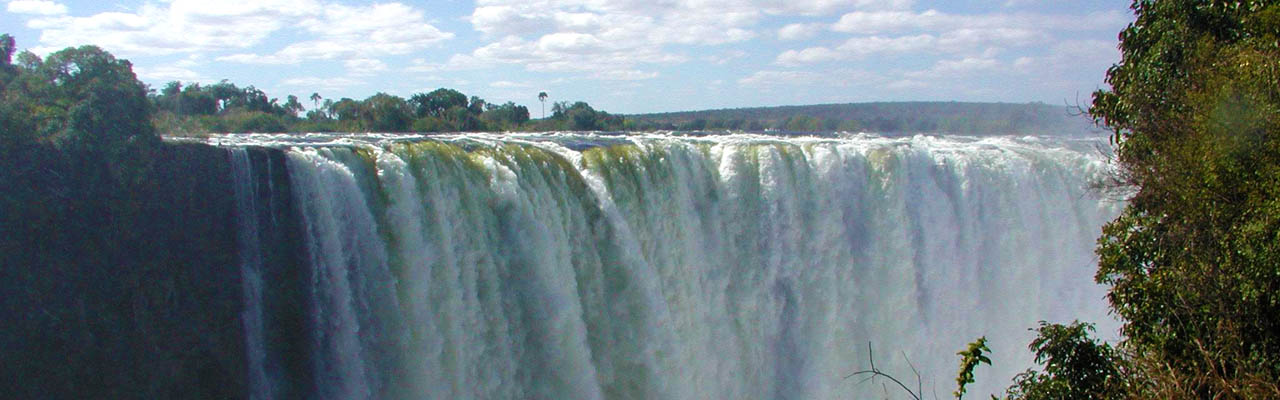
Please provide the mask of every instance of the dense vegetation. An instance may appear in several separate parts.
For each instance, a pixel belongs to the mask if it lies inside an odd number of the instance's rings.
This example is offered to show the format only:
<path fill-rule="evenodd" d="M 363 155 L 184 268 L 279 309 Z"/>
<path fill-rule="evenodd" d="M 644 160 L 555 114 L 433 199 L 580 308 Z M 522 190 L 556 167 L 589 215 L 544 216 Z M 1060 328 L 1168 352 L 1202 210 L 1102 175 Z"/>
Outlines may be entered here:
<path fill-rule="evenodd" d="M 1107 72 L 1112 91 L 1096 93 L 1091 113 L 1102 123 L 1114 130 L 1118 159 L 1124 173 L 1119 182 L 1133 192 L 1124 214 L 1106 227 L 1099 243 L 1100 266 L 1098 280 L 1111 286 L 1110 301 L 1124 321 L 1125 344 L 1148 373 L 1151 395 L 1205 398 L 1219 396 L 1280 397 L 1280 243 L 1280 88 L 1280 1 L 1207 2 L 1183 1 L 1135 2 L 1138 20 L 1121 34 L 1123 60 Z"/>
<path fill-rule="evenodd" d="M 301 117 L 305 107 L 296 96 L 289 95 L 283 104 L 252 86 L 242 88 L 224 81 L 211 85 L 170 83 L 150 96 L 159 111 L 154 123 L 162 133 L 176 135 L 217 132 L 329 132 L 333 131 L 422 132 L 537 131 L 575 130 L 626 131 L 676 130 L 681 131 L 877 132 L 891 134 L 938 133 L 969 134 L 1076 134 L 1088 132 L 1088 119 L 1065 107 L 1042 104 L 931 102 L 841 104 L 716 110 L 619 116 L 596 110 L 584 102 L 554 102 L 548 119 L 531 119 L 527 107 L 512 103 L 496 104 L 446 88 L 415 94 L 406 99 L 383 93 L 361 100 L 345 98 L 334 101 L 314 92 L 310 97 L 313 107 Z"/>
<path fill-rule="evenodd" d="M 172 135 L 224 132 L 453 132 L 486 131 L 623 130 L 623 119 L 594 109 L 585 102 L 558 102 L 553 104 L 551 117 L 540 120 L 531 120 L 527 107 L 513 103 L 493 104 L 475 96 L 468 96 L 454 89 L 442 88 L 426 93 L 417 93 L 407 99 L 381 92 L 363 100 L 344 98 L 334 101 L 314 92 L 309 98 L 313 103 L 313 109 L 298 117 L 306 109 L 296 96 L 289 95 L 283 104 L 252 86 L 241 88 L 232 83 L 224 81 L 211 85 L 189 84 L 185 86 L 180 82 L 171 82 L 149 97 L 159 111 L 155 117 L 155 124 L 160 131 Z"/>
<path fill-rule="evenodd" d="M 825 131 L 874 132 L 896 134 L 935 133 L 970 134 L 1077 134 L 1089 131 L 1088 121 L 1077 109 L 1040 103 L 1020 104 L 1002 103 L 929 102 L 886 102 L 882 103 L 836 104 L 728 109 L 652 114 L 628 115 L 636 127 L 676 130 L 766 130 L 805 132 Z"/>
<path fill-rule="evenodd" d="M 1127 196 L 1129 203 L 1123 214 L 1104 228 L 1097 250 L 1100 260 L 1096 281 L 1110 286 L 1109 297 L 1114 312 L 1123 319 L 1122 340 L 1117 349 L 1088 338 L 1086 325 L 1044 325 L 1031 346 L 1044 370 L 1021 374 L 1009 392 L 1011 398 L 1038 399 L 1083 398 L 1280 398 L 1280 136 L 1280 1 L 1146 0 L 1132 3 L 1137 19 L 1120 34 L 1122 59 L 1106 73 L 1111 89 L 1096 92 L 1089 111 L 1097 123 L 1112 130 L 1120 172 L 1110 188 Z"/>

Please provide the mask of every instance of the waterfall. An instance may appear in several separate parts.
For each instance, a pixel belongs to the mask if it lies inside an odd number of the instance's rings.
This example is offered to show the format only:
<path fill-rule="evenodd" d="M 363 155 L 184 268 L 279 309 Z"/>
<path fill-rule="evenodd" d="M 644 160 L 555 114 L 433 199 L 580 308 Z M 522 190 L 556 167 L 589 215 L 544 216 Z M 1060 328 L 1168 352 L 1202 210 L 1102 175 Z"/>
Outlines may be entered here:
<path fill-rule="evenodd" d="M 259 216 L 261 211 L 257 204 L 259 194 L 248 150 L 241 148 L 231 148 L 229 153 L 236 210 L 237 241 L 244 309 L 241 313 L 241 319 L 244 329 L 245 346 L 248 365 L 248 386 L 249 398 L 255 400 L 264 400 L 276 398 L 266 371 L 266 356 L 263 299 L 263 281 L 262 277 L 263 259 L 259 229 Z"/>
<path fill-rule="evenodd" d="M 1092 283 L 1094 238 L 1122 205 L 1094 198 L 1085 188 L 1109 168 L 1089 141 L 1038 138 L 854 137 L 840 139 L 780 138 L 744 135 L 703 138 L 652 136 L 607 137 L 576 134 L 513 136 L 473 135 L 398 140 L 375 135 L 230 138 L 283 149 L 309 260 L 313 379 L 317 397 L 335 399 L 375 398 L 740 399 L 881 397 L 881 385 L 841 379 L 867 367 L 871 342 L 879 369 L 911 381 L 919 369 L 926 393 L 954 391 L 955 353 L 980 335 L 989 337 L 995 365 L 979 367 L 976 391 L 997 392 L 1032 362 L 1026 346 L 1037 321 L 1092 320 L 1106 336 L 1117 326 L 1106 313 L 1103 289 Z M 245 320 L 253 398 L 269 398 L 254 332 L 258 265 L 251 256 L 254 223 L 240 216 L 246 311 Z M 232 151 L 239 210 L 253 209 L 248 161 Z"/>

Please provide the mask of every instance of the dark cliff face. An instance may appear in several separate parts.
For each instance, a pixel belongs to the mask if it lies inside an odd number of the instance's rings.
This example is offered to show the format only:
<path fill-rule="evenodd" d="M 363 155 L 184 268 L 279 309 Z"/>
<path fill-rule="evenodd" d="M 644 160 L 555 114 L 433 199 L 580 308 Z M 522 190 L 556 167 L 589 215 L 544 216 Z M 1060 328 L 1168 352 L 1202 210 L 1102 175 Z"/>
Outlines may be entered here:
<path fill-rule="evenodd" d="M 264 329 L 261 340 L 265 343 L 264 368 L 271 391 L 277 398 L 313 398 L 314 384 L 311 373 L 313 367 L 311 362 L 312 332 L 310 283 L 312 279 L 302 236 L 302 216 L 295 205 L 284 152 L 278 149 L 248 148 L 256 194 L 258 237 L 262 262 L 262 282 Z"/>
<path fill-rule="evenodd" d="M 243 295 L 237 253 L 235 207 L 227 151 L 198 144 L 166 144 L 136 150 L 113 162 L 100 155 L 77 154 L 48 147 L 36 147 L 0 157 L 0 313 L 0 392 L 17 398 L 246 398 L 246 361 L 241 316 Z M 273 371 L 307 371 L 305 291 L 301 252 L 282 153 L 255 148 L 252 161 L 273 174 L 254 173 L 261 186 L 282 189 L 264 192 L 266 208 L 257 216 L 268 223 L 263 233 L 266 283 L 267 339 Z M 308 377 L 277 374 L 273 378 L 299 385 L 280 384 L 282 394 L 303 395 Z"/>

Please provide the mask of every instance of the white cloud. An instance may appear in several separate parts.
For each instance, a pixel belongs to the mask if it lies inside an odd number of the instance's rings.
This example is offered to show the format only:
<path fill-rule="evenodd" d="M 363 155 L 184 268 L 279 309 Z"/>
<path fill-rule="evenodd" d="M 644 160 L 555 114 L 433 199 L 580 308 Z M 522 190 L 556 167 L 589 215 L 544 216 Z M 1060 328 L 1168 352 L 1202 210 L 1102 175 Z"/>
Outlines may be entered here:
<path fill-rule="evenodd" d="M 1030 74 L 1048 74 L 1059 75 L 1070 72 L 1091 71 L 1098 71 L 1099 76 L 1109 66 L 1120 60 L 1120 54 L 1115 43 L 1096 40 L 1067 40 L 1056 44 L 1043 56 L 1036 57 L 1032 56 L 1018 57 L 1013 63 L 1013 71 Z"/>
<path fill-rule="evenodd" d="M 1004 4 L 1005 7 L 1017 7 L 1022 6 L 1029 5 L 1041 2 L 1041 0 L 1007 0 Z"/>
<path fill-rule="evenodd" d="M 901 54 L 910 53 L 931 55 L 946 54 L 990 58 L 1008 48 L 1025 48 L 1051 45 L 1055 40 L 1055 33 L 1080 31 L 1117 30 L 1128 21 L 1122 12 L 1099 12 L 1081 16 L 1020 13 L 1014 14 L 955 15 L 932 10 L 918 12 L 892 9 L 875 11 L 860 10 L 843 14 L 839 20 L 826 27 L 832 31 L 857 35 L 834 47 L 824 46 L 787 50 L 779 54 L 775 60 L 777 64 L 790 66 L 835 61 L 854 60 L 877 54 Z M 807 26 L 787 26 L 788 33 L 799 36 Z"/>
<path fill-rule="evenodd" d="M 175 66 L 164 66 L 154 67 L 134 66 L 134 71 L 139 78 L 146 81 L 157 82 L 169 82 L 173 81 L 192 82 L 205 82 L 210 81 L 201 74 L 184 67 L 173 65 Z"/>
<path fill-rule="evenodd" d="M 780 39 L 785 40 L 797 40 L 809 38 L 817 34 L 825 28 L 825 24 L 815 23 L 793 23 L 785 26 L 779 29 L 777 34 Z"/>
<path fill-rule="evenodd" d="M 775 87 L 797 87 L 821 85 L 831 87 L 844 87 L 866 85 L 875 85 L 884 83 L 884 77 L 868 71 L 852 69 L 841 69 L 841 70 L 818 72 L 813 71 L 791 70 L 782 71 L 774 70 L 764 70 L 755 72 L 751 75 L 738 80 L 739 86 L 760 88 Z"/>
<path fill-rule="evenodd" d="M 158 5 L 147 3 L 132 12 L 105 12 L 83 17 L 59 16 L 34 18 L 28 21 L 27 26 L 41 31 L 40 42 L 44 47 L 59 48 L 93 43 L 116 53 L 127 55 L 158 55 L 246 48 L 260 43 L 267 37 L 291 22 L 322 11 L 325 6 L 313 0 L 266 0 L 251 2 L 221 2 L 197 0 L 175 0 Z"/>
<path fill-rule="evenodd" d="M 336 90 L 364 84 L 364 81 L 352 78 L 342 77 L 333 77 L 329 78 L 315 77 L 301 77 L 286 79 L 281 82 L 281 85 L 287 87 L 306 88 L 310 90 Z"/>
<path fill-rule="evenodd" d="M 11 13 L 18 14 L 51 15 L 61 15 L 67 13 L 67 7 L 59 3 L 48 0 L 12 0 L 7 5 L 6 10 Z"/>
<path fill-rule="evenodd" d="M 716 54 L 712 54 L 702 57 L 702 60 L 712 64 L 723 65 L 740 58 L 746 57 L 749 54 L 745 51 L 735 49 Z"/>
<path fill-rule="evenodd" d="M 191 54 L 185 58 L 174 63 L 174 65 L 178 67 L 185 68 L 189 68 L 198 66 L 202 64 L 204 59 L 203 55 L 197 54 Z"/>
<path fill-rule="evenodd" d="M 197 0 L 170 0 L 154 3 L 148 2 L 134 10 L 126 12 L 106 12 L 80 17 L 62 15 L 66 8 L 47 0 L 15 0 L 8 4 L 9 10 L 44 10 L 47 15 L 27 20 L 27 27 L 41 31 L 41 48 L 59 48 L 92 43 L 124 56 L 204 53 L 243 50 L 262 44 L 270 37 L 283 37 L 282 32 L 298 32 L 312 38 L 288 44 L 273 54 L 240 53 L 217 58 L 222 61 L 271 64 L 295 64 L 306 60 L 327 59 L 368 59 L 417 51 L 453 37 L 452 33 L 443 32 L 428 23 L 422 10 L 397 2 L 360 6 L 349 6 L 317 0 L 261 0 L 250 2 L 232 2 Z"/>
<path fill-rule="evenodd" d="M 686 62 L 691 57 L 670 50 L 674 46 L 713 46 L 747 41 L 759 37 L 757 25 L 770 16 L 820 16 L 854 10 L 890 10 L 908 8 L 914 3 L 910 0 L 798 0 L 782 2 L 774 0 L 712 0 L 690 1 L 609 0 L 479 0 L 468 21 L 490 41 L 470 53 L 480 63 L 521 65 L 532 71 L 586 71 L 598 79 L 632 79 L 653 77 L 653 73 L 639 71 L 638 66 Z M 780 35 L 796 37 L 821 29 L 822 24 L 809 27 L 785 27 Z"/>
<path fill-rule="evenodd" d="M 626 81 L 652 79 L 658 76 L 657 72 L 650 72 L 635 70 L 612 69 L 595 72 L 597 73 L 592 74 L 592 78 L 602 80 L 613 80 Z"/>
<path fill-rule="evenodd" d="M 490 87 L 497 88 L 529 88 L 534 86 L 526 83 L 522 83 L 507 81 L 496 81 L 489 84 Z"/>
<path fill-rule="evenodd" d="M 273 54 L 264 55 L 244 53 L 221 57 L 218 60 L 262 64 L 295 64 L 307 60 L 370 58 L 382 56 L 406 54 L 429 47 L 439 42 L 454 37 L 452 33 L 443 32 L 428 23 L 421 11 L 400 3 L 385 3 L 362 7 L 351 7 L 339 5 L 327 5 L 321 14 L 301 21 L 299 25 L 317 38 L 291 44 Z"/>
<path fill-rule="evenodd" d="M 817 47 L 800 50 L 789 50 L 784 52 L 777 57 L 776 63 L 783 65 L 794 65 L 843 60 L 856 59 L 876 54 L 901 54 L 935 49 L 940 41 L 932 35 L 922 34 L 923 35 L 896 37 L 883 37 L 875 36 L 850 38 L 836 48 Z"/>
<path fill-rule="evenodd" d="M 491 67 L 492 63 L 487 61 L 481 60 L 469 54 L 454 54 L 450 59 L 443 63 L 431 61 L 424 58 L 417 58 L 413 60 L 410 66 L 404 69 L 407 72 L 424 73 L 446 71 L 456 71 L 482 69 Z"/>
<path fill-rule="evenodd" d="M 380 60 L 376 59 L 361 58 L 357 59 L 350 59 L 343 62 L 343 64 L 346 68 L 349 75 L 356 76 L 370 76 L 388 69 L 386 64 Z"/>
<path fill-rule="evenodd" d="M 923 89 L 929 87 L 928 83 L 907 79 L 904 79 L 891 82 L 884 87 L 896 90 L 906 90 Z"/>
<path fill-rule="evenodd" d="M 964 58 L 957 60 L 939 60 L 931 69 L 920 71 L 915 71 L 904 73 L 907 78 L 926 80 L 933 79 L 941 79 L 948 80 L 977 74 L 986 73 L 1002 70 L 1008 68 L 995 59 L 985 58 Z"/>
<path fill-rule="evenodd" d="M 1003 46 L 1019 47 L 1048 42 L 1052 40 L 1051 36 L 1045 32 L 1028 29 L 1016 28 L 967 29 L 951 30 L 940 35 L 938 43 L 942 50 L 951 49 L 958 51 L 966 51 L 991 46 Z"/>
<path fill-rule="evenodd" d="M 907 29 L 920 28 L 929 25 L 929 21 L 937 18 L 940 13 L 934 10 L 929 10 L 922 13 L 917 13 L 902 11 L 865 12 L 863 11 L 853 12 L 843 15 L 838 21 L 831 25 L 830 29 L 837 32 L 871 34 L 902 31 Z"/>
<path fill-rule="evenodd" d="M 1104 30 L 1115 31 L 1125 26 L 1130 19 L 1125 13 L 1116 11 L 1096 12 L 1085 15 L 1055 15 L 1028 13 L 999 13 L 975 15 L 949 14 L 930 9 L 922 12 L 898 11 L 856 11 L 845 14 L 829 28 L 834 31 L 858 34 L 881 34 L 917 30 L 938 32 L 959 29 L 1015 29 L 1081 31 Z"/>

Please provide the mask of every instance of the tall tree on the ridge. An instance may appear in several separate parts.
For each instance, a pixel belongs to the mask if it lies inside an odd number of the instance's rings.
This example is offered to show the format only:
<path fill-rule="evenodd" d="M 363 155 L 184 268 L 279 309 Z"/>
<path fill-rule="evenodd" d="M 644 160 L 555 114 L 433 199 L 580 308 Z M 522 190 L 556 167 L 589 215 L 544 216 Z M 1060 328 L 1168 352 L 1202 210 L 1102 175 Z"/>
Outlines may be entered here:
<path fill-rule="evenodd" d="M 319 107 L 319 101 L 324 98 L 316 92 L 312 92 L 314 93 L 309 97 L 313 102 L 315 108 L 318 109 Z"/>
<path fill-rule="evenodd" d="M 545 107 L 545 102 L 548 96 L 548 95 L 545 91 L 538 93 L 538 98 L 539 100 L 542 104 L 542 118 L 544 119 L 546 118 Z"/>

